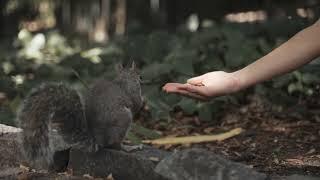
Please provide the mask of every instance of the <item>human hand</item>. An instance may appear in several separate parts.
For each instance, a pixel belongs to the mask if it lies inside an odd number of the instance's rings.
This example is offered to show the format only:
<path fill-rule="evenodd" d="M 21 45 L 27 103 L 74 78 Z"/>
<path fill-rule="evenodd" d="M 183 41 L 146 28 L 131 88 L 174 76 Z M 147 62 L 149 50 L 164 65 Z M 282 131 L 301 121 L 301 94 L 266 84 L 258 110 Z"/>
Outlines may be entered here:
<path fill-rule="evenodd" d="M 229 73 L 221 71 L 216 71 L 208 73 L 189 79 L 186 84 L 176 83 L 168 83 L 163 86 L 163 90 L 169 93 L 174 93 L 201 100 L 209 100 L 213 97 L 220 96 L 232 93 L 237 91 L 240 89 L 238 80 L 233 73 Z"/>

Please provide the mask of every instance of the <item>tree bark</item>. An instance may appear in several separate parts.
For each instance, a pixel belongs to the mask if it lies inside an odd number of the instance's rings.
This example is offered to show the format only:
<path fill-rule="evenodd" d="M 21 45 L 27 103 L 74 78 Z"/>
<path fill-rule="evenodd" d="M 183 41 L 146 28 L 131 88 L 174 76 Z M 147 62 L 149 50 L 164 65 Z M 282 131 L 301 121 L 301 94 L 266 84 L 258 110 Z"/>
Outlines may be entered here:
<path fill-rule="evenodd" d="M 126 9 L 126 0 L 117 0 L 116 3 L 115 20 L 115 34 L 118 35 L 123 35 L 125 33 L 126 27 Z"/>
<path fill-rule="evenodd" d="M 100 13 L 100 15 L 95 24 L 94 30 L 90 36 L 91 39 L 93 39 L 93 41 L 103 43 L 107 42 L 109 38 L 109 34 L 110 20 L 110 0 L 101 0 Z"/>

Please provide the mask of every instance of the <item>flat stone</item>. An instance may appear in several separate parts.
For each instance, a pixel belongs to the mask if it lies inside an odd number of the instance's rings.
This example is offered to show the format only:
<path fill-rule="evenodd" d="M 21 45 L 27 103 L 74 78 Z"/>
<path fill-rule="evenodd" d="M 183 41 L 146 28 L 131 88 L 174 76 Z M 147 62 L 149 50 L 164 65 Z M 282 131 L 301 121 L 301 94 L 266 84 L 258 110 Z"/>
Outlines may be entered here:
<path fill-rule="evenodd" d="M 320 180 L 320 177 L 315 177 L 300 175 L 290 175 L 292 176 L 288 176 L 283 179 L 285 180 Z"/>
<path fill-rule="evenodd" d="M 5 124 L 0 124 L 0 145 L 1 143 L 0 150 L 0 166 L 1 168 L 8 167 L 12 167 L 17 165 L 19 160 L 20 160 L 21 155 L 19 150 L 18 135 L 20 134 L 21 130 L 21 129 L 10 126 L 4 125 Z"/>
<path fill-rule="evenodd" d="M 242 164 L 230 161 L 211 152 L 205 150 L 199 149 L 190 149 L 176 152 L 164 159 L 156 166 L 155 171 L 170 180 L 266 180 L 267 176 L 265 174 L 259 173 L 255 171 L 247 166 Z"/>
<path fill-rule="evenodd" d="M 20 168 L 16 167 L 5 167 L 7 168 L 2 168 L 0 171 L 0 179 L 16 179 L 17 176 L 21 173 L 22 173 L 22 170 Z"/>
<path fill-rule="evenodd" d="M 0 135 L 2 134 L 11 133 L 15 133 L 23 131 L 19 128 L 14 127 L 5 125 L 4 124 L 0 124 Z"/>
<path fill-rule="evenodd" d="M 143 145 L 141 149 L 134 150 L 129 153 L 134 154 L 141 157 L 141 158 L 145 158 L 150 160 L 156 164 L 157 164 L 163 159 L 171 155 L 171 152 L 166 151 L 155 148 L 151 146 L 145 145 Z"/>
<path fill-rule="evenodd" d="M 126 152 L 109 149 L 102 149 L 97 152 L 88 152 L 84 150 L 80 149 L 72 148 L 70 152 L 70 156 L 68 168 L 70 170 L 77 176 L 87 174 L 94 177 L 99 177 L 104 178 L 111 174 L 117 180 L 141 180 L 145 179 L 160 180 L 164 180 L 164 178 L 154 172 L 154 170 L 156 163 L 147 157 L 143 157 L 143 156 L 132 153 L 126 153 Z"/>
<path fill-rule="evenodd" d="M 67 174 L 48 173 L 40 172 L 24 172 L 17 175 L 16 175 L 14 179 L 32 180 L 77 180 L 90 179 L 82 176 L 74 176 Z"/>
<path fill-rule="evenodd" d="M 21 155 L 18 141 L 18 137 L 17 139 L 19 133 L 5 133 L 7 134 L 2 134 L 0 137 L 0 145 L 1 143 L 0 150 L 0 169 L 2 169 L 12 167 L 18 167 L 21 161 L 21 159 L 22 155 Z"/>

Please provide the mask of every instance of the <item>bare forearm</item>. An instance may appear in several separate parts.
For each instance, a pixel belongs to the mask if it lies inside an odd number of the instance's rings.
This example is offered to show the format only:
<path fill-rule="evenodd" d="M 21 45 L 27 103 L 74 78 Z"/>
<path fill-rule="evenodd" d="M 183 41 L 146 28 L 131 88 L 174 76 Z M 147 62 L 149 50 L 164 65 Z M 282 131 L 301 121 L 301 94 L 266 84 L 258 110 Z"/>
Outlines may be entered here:
<path fill-rule="evenodd" d="M 239 89 L 242 89 L 263 81 L 268 80 L 274 77 L 290 72 L 320 56 L 320 24 L 319 22 L 305 29 L 298 33 L 293 37 L 289 40 L 265 56 L 261 58 L 253 63 L 242 69 L 233 73 L 239 84 Z"/>

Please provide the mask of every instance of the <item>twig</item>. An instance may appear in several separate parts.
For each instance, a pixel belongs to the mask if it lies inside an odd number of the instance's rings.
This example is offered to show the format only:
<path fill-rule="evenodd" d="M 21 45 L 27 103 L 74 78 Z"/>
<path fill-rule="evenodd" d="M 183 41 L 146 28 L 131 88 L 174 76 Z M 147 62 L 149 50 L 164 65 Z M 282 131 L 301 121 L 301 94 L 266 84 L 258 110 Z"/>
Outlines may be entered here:
<path fill-rule="evenodd" d="M 147 140 L 141 141 L 144 143 L 158 145 L 177 144 L 185 144 L 198 143 L 216 141 L 222 141 L 226 139 L 230 138 L 239 134 L 244 131 L 242 128 L 236 128 L 227 132 L 215 135 L 204 135 L 196 136 L 176 137 L 169 137 L 152 140 Z"/>
<path fill-rule="evenodd" d="M 87 83 L 82 80 L 79 74 L 75 69 L 71 68 L 71 70 L 83 85 L 88 89 L 89 89 L 89 87 Z"/>

